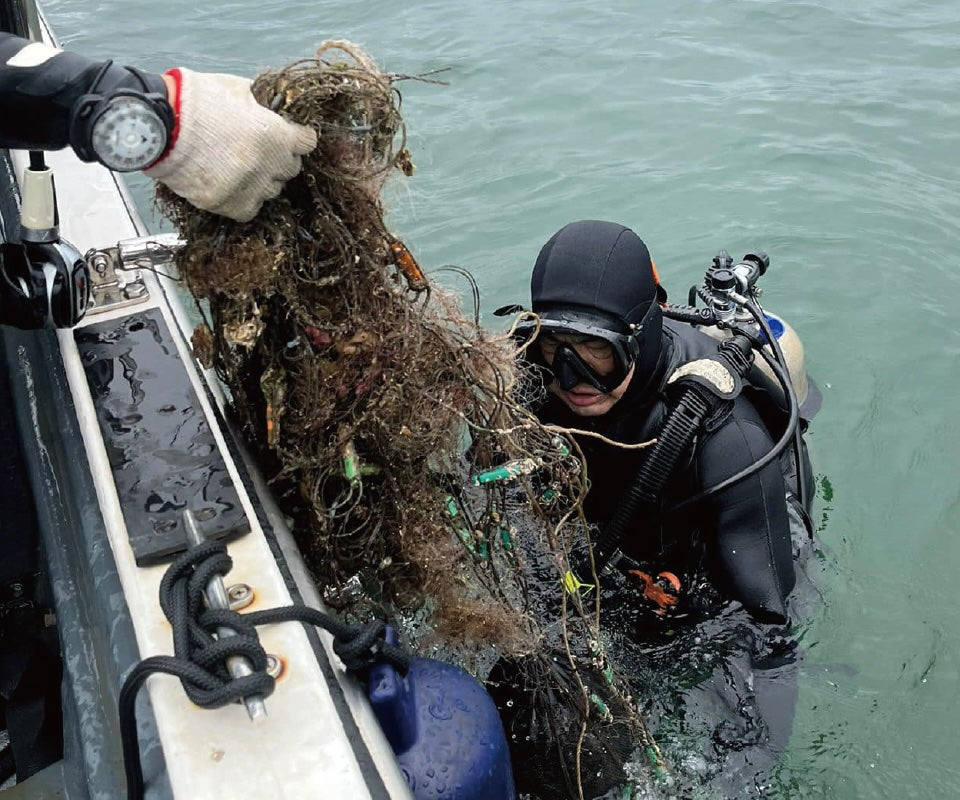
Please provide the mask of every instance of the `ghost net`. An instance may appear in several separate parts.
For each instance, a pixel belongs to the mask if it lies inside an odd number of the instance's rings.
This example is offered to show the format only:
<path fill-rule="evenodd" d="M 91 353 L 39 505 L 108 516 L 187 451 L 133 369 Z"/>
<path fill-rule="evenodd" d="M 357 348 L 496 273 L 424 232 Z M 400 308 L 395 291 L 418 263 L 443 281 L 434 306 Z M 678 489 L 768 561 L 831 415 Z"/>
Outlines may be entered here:
<path fill-rule="evenodd" d="M 258 102 L 319 132 L 319 148 L 304 158 L 304 169 L 251 223 L 239 224 L 195 209 L 161 187 L 157 202 L 187 242 L 177 259 L 180 273 L 207 319 L 192 336 L 196 358 L 215 370 L 231 396 L 231 409 L 292 525 L 309 567 L 329 604 L 351 619 L 386 618 L 415 652 L 445 657 L 486 680 L 501 709 L 516 764 L 519 791 L 533 797 L 590 797 L 627 782 L 623 766 L 636 750 L 660 762 L 638 714 L 605 657 L 598 629 L 598 593 L 564 589 L 572 546 L 585 547 L 587 528 L 579 511 L 587 477 L 573 439 L 539 424 L 522 402 L 537 376 L 517 375 L 517 344 L 508 336 L 493 336 L 462 311 L 456 298 L 433 283 L 385 224 L 382 191 L 391 174 L 414 172 L 395 84 L 410 77 L 384 73 L 354 44 L 330 41 L 311 59 L 259 75 L 252 88 Z"/>

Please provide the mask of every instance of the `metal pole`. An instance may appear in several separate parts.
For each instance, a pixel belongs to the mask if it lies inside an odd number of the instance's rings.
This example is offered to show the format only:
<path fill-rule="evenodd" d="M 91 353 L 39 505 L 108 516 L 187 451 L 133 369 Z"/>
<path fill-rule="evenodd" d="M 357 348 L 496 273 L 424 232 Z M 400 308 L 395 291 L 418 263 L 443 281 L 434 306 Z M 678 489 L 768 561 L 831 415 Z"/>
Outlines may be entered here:
<path fill-rule="evenodd" d="M 209 608 L 229 609 L 229 599 L 221 576 L 215 575 L 209 580 L 204 594 Z M 205 539 L 191 511 L 187 509 L 182 513 L 184 522 L 188 547 L 193 548 L 203 544 Z M 232 677 L 238 678 L 253 674 L 252 666 L 246 656 L 228 656 L 226 663 L 228 671 Z M 267 716 L 263 695 L 257 694 L 242 698 L 250 719 L 255 722 Z M 232 629 L 225 627 L 218 627 L 217 634 L 220 638 L 238 635 Z"/>
<path fill-rule="evenodd" d="M 42 41 L 42 31 L 40 23 L 40 15 L 35 0 L 0 0 L 0 29 L 18 36 L 36 41 Z"/>

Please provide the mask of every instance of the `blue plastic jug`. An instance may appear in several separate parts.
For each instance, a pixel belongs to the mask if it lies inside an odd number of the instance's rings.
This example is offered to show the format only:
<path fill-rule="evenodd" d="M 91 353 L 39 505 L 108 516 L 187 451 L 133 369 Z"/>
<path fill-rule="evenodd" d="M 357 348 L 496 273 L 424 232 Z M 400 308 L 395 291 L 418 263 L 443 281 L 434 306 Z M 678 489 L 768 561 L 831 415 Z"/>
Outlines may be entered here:
<path fill-rule="evenodd" d="M 418 658 L 412 660 L 408 674 L 402 677 L 391 665 L 379 664 L 371 670 L 368 679 L 368 696 L 381 726 L 397 757 L 401 769 L 416 800 L 515 800 L 516 796 L 505 734 L 493 700 L 479 682 L 458 667 L 437 660 Z M 397 641 L 395 632 L 388 630 L 388 640 Z"/>

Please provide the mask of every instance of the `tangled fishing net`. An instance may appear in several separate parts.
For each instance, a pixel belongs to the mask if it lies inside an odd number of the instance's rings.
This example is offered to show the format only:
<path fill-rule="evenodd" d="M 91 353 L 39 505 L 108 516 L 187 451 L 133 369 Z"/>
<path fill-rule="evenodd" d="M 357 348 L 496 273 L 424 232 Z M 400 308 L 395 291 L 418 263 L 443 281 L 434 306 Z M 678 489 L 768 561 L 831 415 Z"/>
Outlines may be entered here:
<path fill-rule="evenodd" d="M 492 336 L 462 310 L 455 296 L 435 286 L 385 224 L 381 190 L 392 173 L 413 174 L 395 83 L 410 77 L 384 73 L 358 48 L 344 41 L 324 44 L 315 58 L 260 75 L 252 87 L 258 102 L 319 131 L 319 147 L 304 159 L 304 170 L 251 223 L 239 224 L 197 210 L 161 188 L 157 200 L 188 243 L 178 256 L 180 272 L 207 318 L 192 337 L 196 357 L 215 369 L 232 397 L 232 409 L 288 517 L 317 584 L 329 603 L 353 618 L 387 616 L 413 650 L 443 653 L 494 687 L 513 748 L 519 790 L 537 797 L 591 797 L 628 782 L 623 767 L 634 750 L 656 754 L 641 720 L 605 657 L 598 629 L 598 593 L 563 590 L 572 545 L 584 542 L 581 506 L 586 477 L 576 447 L 562 432 L 541 426 L 525 408 L 515 369 L 516 345 L 509 336 Z M 544 764 L 540 771 L 528 767 L 535 756 Z"/>

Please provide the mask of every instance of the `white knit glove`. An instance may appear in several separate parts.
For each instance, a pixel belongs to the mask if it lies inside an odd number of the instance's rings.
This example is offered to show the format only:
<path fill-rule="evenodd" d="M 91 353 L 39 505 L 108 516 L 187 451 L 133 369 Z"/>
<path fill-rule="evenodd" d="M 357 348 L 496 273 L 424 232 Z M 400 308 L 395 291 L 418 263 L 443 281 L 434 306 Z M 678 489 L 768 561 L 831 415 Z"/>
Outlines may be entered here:
<path fill-rule="evenodd" d="M 314 130 L 288 121 L 257 103 L 251 92 L 251 80 L 232 75 L 200 73 L 179 69 L 179 96 L 174 105 L 177 112 L 179 131 L 174 145 L 167 155 L 143 172 L 199 208 L 243 222 L 253 219 L 266 199 L 276 197 L 286 182 L 300 172 L 302 156 L 317 147 L 317 135 Z"/>

